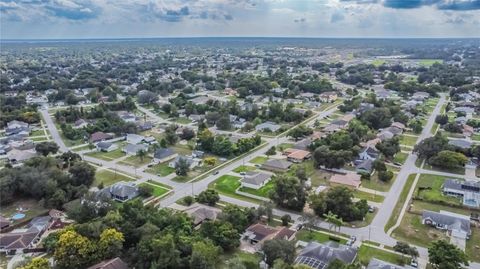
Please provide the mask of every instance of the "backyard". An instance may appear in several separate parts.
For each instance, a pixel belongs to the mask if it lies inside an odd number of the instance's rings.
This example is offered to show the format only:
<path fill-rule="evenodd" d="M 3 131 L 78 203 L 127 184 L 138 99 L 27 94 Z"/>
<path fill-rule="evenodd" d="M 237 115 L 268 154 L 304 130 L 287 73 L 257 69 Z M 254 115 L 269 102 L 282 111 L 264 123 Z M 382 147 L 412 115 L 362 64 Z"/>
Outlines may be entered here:
<path fill-rule="evenodd" d="M 92 182 L 92 186 L 98 186 L 102 182 L 104 186 L 108 186 L 121 181 L 133 181 L 134 179 L 133 177 L 129 177 L 114 171 L 104 169 L 102 170 L 97 170 L 95 175 L 95 179 L 93 183 Z"/>
<path fill-rule="evenodd" d="M 107 161 L 111 161 L 122 157 L 126 155 L 120 150 L 122 149 L 116 149 L 114 150 L 109 152 L 97 151 L 90 152 L 85 154 L 85 155 L 89 156 L 103 160 Z"/>
<path fill-rule="evenodd" d="M 454 205 L 461 205 L 460 199 L 451 196 L 447 196 L 443 195 L 442 190 L 442 186 L 445 181 L 447 177 L 429 174 L 421 174 L 416 188 L 416 197 L 425 201 L 436 203 L 446 203 Z"/>
<path fill-rule="evenodd" d="M 148 181 L 150 182 L 145 182 L 140 184 L 139 186 L 151 186 L 153 189 L 152 195 L 156 197 L 160 197 L 164 196 L 168 191 L 169 193 L 169 189 L 166 188 L 154 182 Z"/>
<path fill-rule="evenodd" d="M 410 258 L 404 257 L 399 254 L 394 253 L 387 251 L 364 245 L 361 245 L 361 246 L 358 251 L 357 257 L 357 261 L 364 265 L 368 265 L 368 264 L 372 258 L 376 258 L 390 263 L 401 265 L 403 265 L 410 262 Z"/>
<path fill-rule="evenodd" d="M 262 156 L 258 156 L 249 161 L 251 163 L 256 164 L 260 164 L 260 165 L 265 163 L 268 159 L 268 157 Z"/>
<path fill-rule="evenodd" d="M 211 183 L 210 182 L 209 187 L 215 189 L 218 193 L 240 199 L 253 202 L 256 203 L 261 203 L 262 201 L 237 194 L 236 195 L 235 190 L 239 188 L 241 184 L 239 180 L 240 180 L 240 177 L 238 177 L 230 175 L 223 175 Z"/>
<path fill-rule="evenodd" d="M 147 164 L 151 162 L 153 158 L 149 156 L 147 156 L 143 157 L 143 161 L 139 156 L 137 156 L 133 155 L 135 156 L 130 156 L 118 163 L 122 164 L 131 165 L 129 166 L 139 167 Z"/>
<path fill-rule="evenodd" d="M 166 163 L 157 164 L 152 166 L 145 170 L 145 172 L 155 174 L 161 176 L 166 176 L 170 174 L 175 172 L 175 169 L 168 166 L 168 163 L 164 162 Z"/>

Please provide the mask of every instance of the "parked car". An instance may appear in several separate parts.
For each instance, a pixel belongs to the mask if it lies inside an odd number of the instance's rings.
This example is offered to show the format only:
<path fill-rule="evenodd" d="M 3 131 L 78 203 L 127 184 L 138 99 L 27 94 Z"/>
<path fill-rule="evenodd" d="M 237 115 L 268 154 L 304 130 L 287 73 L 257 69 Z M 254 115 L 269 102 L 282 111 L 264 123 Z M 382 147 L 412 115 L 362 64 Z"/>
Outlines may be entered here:
<path fill-rule="evenodd" d="M 214 172 L 213 175 L 215 175 L 219 174 L 219 171 L 218 170 Z"/>
<path fill-rule="evenodd" d="M 246 175 L 246 172 L 240 172 L 240 175 Z"/>
<path fill-rule="evenodd" d="M 375 211 L 375 207 L 371 206 L 369 206 L 368 212 L 370 213 L 374 213 Z"/>
<path fill-rule="evenodd" d="M 414 259 L 412 259 L 410 265 L 410 266 L 414 268 L 418 268 L 418 262 Z"/>

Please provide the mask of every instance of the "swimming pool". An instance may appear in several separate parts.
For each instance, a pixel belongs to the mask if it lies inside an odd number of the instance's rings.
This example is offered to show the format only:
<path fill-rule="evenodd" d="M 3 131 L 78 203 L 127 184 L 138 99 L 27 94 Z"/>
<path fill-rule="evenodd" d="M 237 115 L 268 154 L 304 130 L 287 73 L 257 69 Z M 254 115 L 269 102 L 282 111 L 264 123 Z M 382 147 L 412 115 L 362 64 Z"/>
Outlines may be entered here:
<path fill-rule="evenodd" d="M 25 214 L 23 213 L 17 213 L 13 215 L 12 218 L 14 220 L 19 220 L 24 218 L 25 216 Z"/>

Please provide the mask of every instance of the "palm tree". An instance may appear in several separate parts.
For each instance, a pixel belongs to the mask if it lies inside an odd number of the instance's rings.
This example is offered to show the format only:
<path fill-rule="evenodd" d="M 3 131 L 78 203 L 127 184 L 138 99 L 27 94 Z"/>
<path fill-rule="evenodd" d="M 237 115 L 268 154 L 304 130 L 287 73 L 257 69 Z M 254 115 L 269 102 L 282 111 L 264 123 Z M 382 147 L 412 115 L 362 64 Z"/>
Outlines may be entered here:
<path fill-rule="evenodd" d="M 329 211 L 328 214 L 324 214 L 325 221 L 329 223 L 330 225 L 329 229 L 335 228 L 336 231 L 337 227 L 339 232 L 340 230 L 340 229 L 343 224 L 343 220 L 336 215 Z"/>
<path fill-rule="evenodd" d="M 136 154 L 136 156 L 140 158 L 141 162 L 143 162 L 145 157 L 147 156 L 147 152 L 144 150 L 139 150 Z"/>

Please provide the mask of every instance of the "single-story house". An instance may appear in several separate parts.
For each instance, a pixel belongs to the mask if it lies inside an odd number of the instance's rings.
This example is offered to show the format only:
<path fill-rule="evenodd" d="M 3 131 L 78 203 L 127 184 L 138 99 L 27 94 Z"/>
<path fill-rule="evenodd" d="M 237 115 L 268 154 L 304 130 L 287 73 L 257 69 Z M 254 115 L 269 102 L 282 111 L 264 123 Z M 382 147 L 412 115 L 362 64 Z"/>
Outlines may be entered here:
<path fill-rule="evenodd" d="M 287 157 L 287 160 L 291 162 L 298 163 L 303 162 L 303 161 L 308 159 L 311 157 L 311 153 L 309 151 L 298 149 L 291 148 L 286 150 L 285 149 L 284 153 Z"/>
<path fill-rule="evenodd" d="M 312 139 L 308 138 L 305 138 L 295 143 L 293 146 L 294 149 L 304 150 L 308 150 L 308 148 L 312 142 Z"/>
<path fill-rule="evenodd" d="M 189 166 L 189 169 L 192 169 L 200 165 L 201 165 L 202 160 L 197 158 L 194 158 L 190 156 L 177 156 L 174 161 L 169 162 L 168 166 L 172 168 L 175 168 L 178 163 L 179 163 L 181 159 L 185 160 Z"/>
<path fill-rule="evenodd" d="M 336 174 L 331 177 L 329 181 L 331 185 L 338 186 L 338 185 L 343 186 L 349 187 L 350 188 L 357 189 L 360 187 L 361 183 L 361 176 L 355 173 L 348 172 L 350 173 L 342 174 Z"/>
<path fill-rule="evenodd" d="M 144 136 L 135 134 L 129 134 L 131 133 L 127 134 L 126 135 L 126 142 L 130 144 L 139 144 L 143 142 L 145 138 Z"/>
<path fill-rule="evenodd" d="M 359 154 L 359 159 L 364 160 L 376 160 L 380 154 L 378 150 L 374 147 L 370 146 L 366 146 L 368 147 L 363 148 L 361 152 Z"/>
<path fill-rule="evenodd" d="M 264 243 L 269 240 L 275 239 L 294 240 L 296 232 L 295 231 L 283 226 L 273 227 L 264 224 L 258 223 L 252 225 L 248 227 L 242 235 L 241 240 L 246 243 L 242 245 L 242 250 L 249 252 L 255 252 L 260 251 Z"/>
<path fill-rule="evenodd" d="M 370 159 L 367 159 L 363 160 L 359 160 L 358 163 L 357 161 L 355 166 L 356 168 L 356 172 L 358 173 L 371 174 L 373 171 L 373 161 Z"/>
<path fill-rule="evenodd" d="M 14 164 L 17 163 L 21 163 L 27 160 L 36 156 L 38 155 L 34 149 L 22 150 L 17 149 L 13 149 L 8 152 L 7 153 L 7 158 L 9 161 L 9 162 Z"/>
<path fill-rule="evenodd" d="M 451 145 L 458 147 L 462 149 L 468 149 L 472 146 L 472 142 L 466 140 L 460 139 L 452 139 L 448 141 L 448 144 Z"/>
<path fill-rule="evenodd" d="M 186 214 L 190 216 L 193 220 L 194 225 L 197 226 L 204 222 L 208 220 L 212 221 L 216 220 L 219 214 L 221 214 L 221 210 L 217 208 L 197 203 L 194 203 L 186 209 L 184 211 Z"/>
<path fill-rule="evenodd" d="M 89 141 L 92 143 L 98 142 L 110 139 L 114 138 L 113 137 L 113 135 L 106 133 L 100 132 L 96 132 L 92 134 L 91 133 Z"/>
<path fill-rule="evenodd" d="M 110 152 L 117 149 L 119 147 L 115 144 L 110 142 L 99 142 L 96 144 L 96 148 L 98 151 L 109 152 Z"/>
<path fill-rule="evenodd" d="M 263 169 L 271 171 L 276 171 L 283 172 L 288 170 L 293 163 L 290 162 L 285 160 L 275 159 L 271 159 L 264 163 L 261 167 Z"/>
<path fill-rule="evenodd" d="M 463 204 L 470 207 L 480 207 L 480 182 L 474 181 L 462 181 L 455 179 L 446 179 L 442 187 L 442 192 L 446 195 L 460 197 L 463 199 Z"/>
<path fill-rule="evenodd" d="M 241 179 L 241 183 L 243 187 L 246 187 L 254 189 L 259 189 L 269 182 L 271 179 L 272 175 L 267 173 L 261 172 L 247 172 L 245 176 Z"/>
<path fill-rule="evenodd" d="M 333 91 L 330 91 L 322 93 L 319 95 L 319 99 L 323 102 L 331 102 L 335 101 L 338 97 L 337 93 Z"/>
<path fill-rule="evenodd" d="M 415 92 L 412 97 L 415 100 L 419 101 L 423 101 L 425 99 L 429 98 L 429 93 L 420 91 L 421 92 Z"/>
<path fill-rule="evenodd" d="M 91 266 L 86 269 L 128 269 L 130 268 L 127 263 L 126 263 L 118 257 L 112 259 L 106 260 Z"/>
<path fill-rule="evenodd" d="M 5 135 L 8 136 L 16 134 L 25 134 L 28 136 L 30 132 L 30 128 L 28 123 L 23 122 L 23 121 L 14 120 L 9 122 L 8 122 L 6 127 L 5 130 Z"/>
<path fill-rule="evenodd" d="M 86 120 L 82 119 L 77 119 L 79 120 L 75 121 L 72 128 L 77 129 L 79 129 L 87 126 L 88 124 L 88 122 Z"/>
<path fill-rule="evenodd" d="M 380 260 L 376 259 L 377 258 L 372 258 L 369 263 L 366 269 L 403 269 L 410 268 L 412 267 L 407 267 L 396 265 Z"/>
<path fill-rule="evenodd" d="M 122 150 L 122 152 L 126 153 L 128 155 L 135 155 L 140 151 L 148 151 L 148 146 L 144 144 L 127 144 Z"/>
<path fill-rule="evenodd" d="M 154 154 L 154 162 L 157 163 L 162 163 L 177 157 L 179 155 L 171 149 L 169 148 L 162 148 L 157 150 L 156 150 Z"/>
<path fill-rule="evenodd" d="M 469 216 L 466 216 L 446 211 L 435 212 L 431 211 L 424 210 L 422 214 L 422 224 L 432 226 L 438 229 L 445 230 L 450 234 L 448 235 L 458 238 L 467 239 L 471 236 L 470 220 Z"/>
<path fill-rule="evenodd" d="M 335 260 L 339 260 L 347 264 L 350 264 L 356 259 L 358 250 L 356 248 L 340 244 L 334 242 L 324 243 L 319 243 L 312 241 L 314 242 L 309 242 L 307 246 L 301 250 L 295 260 L 295 264 L 303 264 L 316 269 L 323 269 L 327 268 L 329 264 Z"/>
<path fill-rule="evenodd" d="M 111 198 L 120 202 L 124 202 L 134 198 L 138 196 L 139 194 L 138 188 L 134 183 L 122 182 L 118 182 L 99 191 L 103 194 L 105 194 Z"/>
<path fill-rule="evenodd" d="M 4 253 L 8 255 L 14 255 L 18 253 L 23 253 L 25 249 L 27 249 L 35 247 L 44 231 L 48 228 L 49 223 L 51 219 L 49 215 L 32 219 L 25 229 L 21 230 L 15 230 L 11 232 L 7 233 L 0 234 L 0 253 Z"/>
<path fill-rule="evenodd" d="M 138 130 L 141 131 L 146 131 L 151 129 L 155 126 L 154 125 L 152 122 L 148 121 L 138 121 L 134 124 L 136 124 Z"/>
<path fill-rule="evenodd" d="M 268 121 L 257 125 L 255 128 L 256 131 L 269 131 L 274 132 L 278 131 L 281 127 L 281 126 L 275 123 Z"/>

